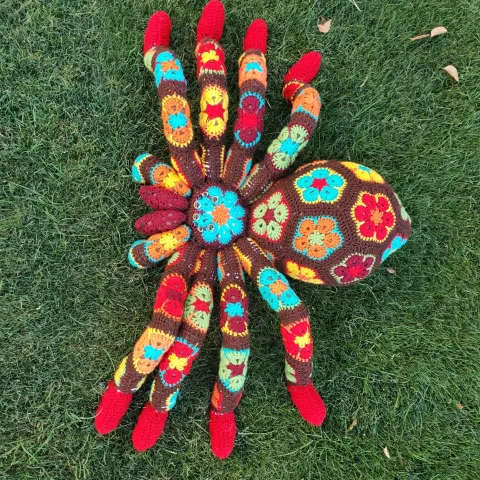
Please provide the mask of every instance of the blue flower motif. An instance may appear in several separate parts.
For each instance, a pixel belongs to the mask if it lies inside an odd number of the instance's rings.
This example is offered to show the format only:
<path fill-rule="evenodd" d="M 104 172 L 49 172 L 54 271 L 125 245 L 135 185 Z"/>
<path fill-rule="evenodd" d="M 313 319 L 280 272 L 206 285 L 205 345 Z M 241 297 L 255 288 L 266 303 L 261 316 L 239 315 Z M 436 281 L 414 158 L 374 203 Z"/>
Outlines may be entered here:
<path fill-rule="evenodd" d="M 164 51 L 157 55 L 155 62 L 154 73 L 155 81 L 157 88 L 163 80 L 168 80 L 185 82 L 185 78 L 181 64 L 179 60 L 175 58 L 173 54 L 168 51 Z M 171 64 L 172 60 L 176 68 L 169 68 L 166 64 Z"/>
<path fill-rule="evenodd" d="M 261 270 L 258 278 L 259 290 L 262 296 L 273 310 L 277 312 L 280 310 L 285 309 L 292 308 L 300 304 L 299 298 L 291 288 L 285 276 L 272 267 L 266 267 Z"/>
<path fill-rule="evenodd" d="M 382 255 L 381 262 L 385 261 L 387 257 L 391 255 L 394 252 L 398 250 L 406 244 L 407 240 L 408 239 L 404 239 L 401 235 L 396 235 L 398 236 L 395 236 L 390 245 L 383 253 Z"/>
<path fill-rule="evenodd" d="M 280 151 L 290 156 L 296 154 L 298 150 L 300 145 L 292 140 L 291 138 L 287 138 L 285 141 L 281 142 L 281 144 Z"/>
<path fill-rule="evenodd" d="M 218 243 L 221 245 L 226 245 L 242 234 L 245 228 L 244 224 L 244 220 L 246 213 L 245 209 L 239 203 L 239 197 L 234 191 L 222 189 L 219 185 L 214 185 L 208 187 L 204 192 L 198 195 L 194 203 L 193 224 L 198 230 L 204 242 L 209 243 Z"/>
<path fill-rule="evenodd" d="M 333 170 L 329 168 L 317 168 L 298 178 L 295 183 L 295 187 L 301 198 L 306 203 L 320 203 L 318 202 L 332 203 L 339 199 L 343 190 L 346 185 L 344 178 Z"/>
<path fill-rule="evenodd" d="M 158 349 L 152 346 L 152 345 L 148 345 L 144 347 L 144 355 L 146 359 L 157 361 L 161 356 L 162 355 L 164 350 L 162 349 Z"/>
<path fill-rule="evenodd" d="M 235 303 L 227 303 L 226 307 L 225 308 L 226 313 L 231 317 L 239 316 L 243 316 L 244 312 L 244 309 L 240 301 Z"/>
<path fill-rule="evenodd" d="M 263 69 L 258 62 L 254 61 L 253 61 L 246 63 L 245 71 L 248 72 L 252 70 L 257 70 L 255 71 L 263 72 Z"/>
<path fill-rule="evenodd" d="M 174 129 L 185 127 L 187 124 L 187 118 L 184 112 L 177 112 L 179 113 L 169 115 L 168 124 Z"/>

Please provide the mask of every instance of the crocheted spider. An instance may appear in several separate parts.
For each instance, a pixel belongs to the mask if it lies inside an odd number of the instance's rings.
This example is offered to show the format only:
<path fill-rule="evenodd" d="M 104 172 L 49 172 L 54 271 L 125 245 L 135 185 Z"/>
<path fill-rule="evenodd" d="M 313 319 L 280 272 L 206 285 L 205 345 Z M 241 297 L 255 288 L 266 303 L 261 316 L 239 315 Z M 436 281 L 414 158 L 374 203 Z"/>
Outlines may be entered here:
<path fill-rule="evenodd" d="M 141 154 L 135 161 L 132 173 L 134 181 L 145 185 L 140 188 L 140 195 L 155 211 L 136 221 L 136 228 L 151 237 L 134 243 L 129 252 L 130 263 L 136 268 L 148 268 L 170 257 L 157 293 L 152 320 L 128 356 L 123 359 L 101 400 L 95 420 L 97 430 L 103 435 L 117 427 L 133 396 L 151 372 L 159 368 L 148 400 L 133 431 L 133 444 L 138 451 L 152 447 L 163 432 L 168 413 L 177 401 L 180 384 L 190 370 L 207 332 L 213 304 L 215 281 L 220 283 L 220 323 L 222 338 L 219 373 L 212 395 L 209 426 L 212 450 L 220 459 L 230 455 L 236 434 L 234 411 L 243 393 L 249 354 L 248 303 L 243 272 L 248 273 L 271 308 L 278 313 L 285 352 L 285 379 L 293 402 L 306 421 L 319 427 L 327 414 L 324 403 L 311 382 L 313 346 L 308 312 L 283 275 L 319 285 L 348 285 L 367 277 L 385 258 L 405 243 L 411 231 L 410 220 L 395 193 L 378 173 L 357 163 L 320 160 L 304 165 L 280 181 L 314 131 L 322 104 L 317 91 L 309 84 L 320 69 L 321 55 L 311 51 L 289 70 L 283 81 L 283 96 L 292 106 L 289 122 L 268 148 L 265 158 L 251 168 L 253 156 L 262 134 L 267 73 L 265 58 L 267 35 L 266 23 L 258 18 L 248 28 L 239 62 L 240 97 L 232 145 L 225 151 L 228 100 L 224 51 L 219 43 L 225 18 L 223 3 L 213 0 L 207 4 L 198 23 L 196 54 L 198 80 L 200 84 L 200 151 L 196 150 L 184 75 L 180 61 L 169 45 L 171 22 L 165 11 L 153 14 L 145 31 L 144 54 L 145 66 L 153 73 L 160 100 L 164 132 L 170 148 L 172 167 L 150 154 Z"/>

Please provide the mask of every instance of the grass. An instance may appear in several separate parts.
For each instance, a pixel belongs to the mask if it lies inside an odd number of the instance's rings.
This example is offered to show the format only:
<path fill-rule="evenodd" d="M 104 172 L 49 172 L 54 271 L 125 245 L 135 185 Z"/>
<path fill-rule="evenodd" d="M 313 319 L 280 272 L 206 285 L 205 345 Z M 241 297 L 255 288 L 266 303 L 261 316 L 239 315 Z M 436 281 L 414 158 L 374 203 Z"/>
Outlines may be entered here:
<path fill-rule="evenodd" d="M 283 356 L 277 320 L 250 285 L 252 354 L 245 395 L 237 414 L 239 430 L 234 454 L 222 464 L 210 454 L 206 411 L 216 372 L 220 339 L 216 321 L 160 441 L 152 451 L 137 455 L 131 447 L 129 434 L 147 394 L 142 390 L 119 430 L 103 439 L 95 433 L 92 417 L 106 382 L 148 320 L 159 274 L 132 271 L 126 260 L 127 247 L 136 237 L 132 220 L 146 212 L 128 175 L 133 158 L 144 150 L 164 154 L 156 94 L 140 54 L 144 26 L 153 10 L 165 8 L 174 19 L 173 46 L 184 60 L 195 117 L 199 109 L 192 50 L 195 25 L 204 1 L 11 0 L 0 5 L 1 206 L 0 307 L 0 479 L 165 479 L 480 479 L 480 341 L 479 318 L 480 286 L 480 161 L 480 60 L 478 54 L 479 0 L 358 1 L 359 11 L 351 1 L 226 1 L 228 15 L 224 43 L 227 51 L 233 110 L 236 100 L 236 62 L 245 28 L 256 16 L 264 16 L 270 26 L 268 111 L 261 155 L 288 117 L 288 107 L 281 101 L 280 84 L 284 72 L 306 49 L 318 49 L 324 53 L 322 72 L 316 83 L 324 101 L 320 126 L 299 162 L 320 158 L 352 159 L 377 169 L 393 184 L 413 219 L 414 234 L 408 244 L 372 277 L 350 289 L 328 289 L 295 282 L 295 288 L 311 310 L 315 342 L 315 382 L 329 407 L 329 416 L 320 430 L 303 423 L 289 401 L 282 379 Z M 449 28 L 449 35 L 412 43 L 408 38 L 441 24 Z M 315 25 L 322 15 L 335 20 L 329 34 L 319 34 Z M 462 82 L 458 85 L 440 69 L 451 63 L 458 67 Z M 358 426 L 345 432 L 355 417 Z M 387 445 L 391 459 L 381 452 Z"/>

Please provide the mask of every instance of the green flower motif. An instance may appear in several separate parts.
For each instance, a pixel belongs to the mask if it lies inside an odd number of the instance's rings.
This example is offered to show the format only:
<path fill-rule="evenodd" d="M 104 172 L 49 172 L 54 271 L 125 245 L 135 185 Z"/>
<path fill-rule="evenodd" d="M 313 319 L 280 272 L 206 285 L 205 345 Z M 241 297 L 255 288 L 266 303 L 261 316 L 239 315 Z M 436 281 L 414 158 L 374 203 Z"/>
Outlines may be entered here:
<path fill-rule="evenodd" d="M 247 364 L 249 353 L 249 349 L 239 350 L 235 350 L 222 347 L 220 357 L 219 376 L 220 380 L 227 390 L 234 392 L 238 392 L 243 388 L 247 371 Z"/>
<path fill-rule="evenodd" d="M 299 152 L 304 148 L 308 140 L 308 132 L 302 125 L 292 125 L 294 126 L 284 128 L 276 139 L 272 142 L 267 151 L 272 157 L 272 161 L 275 167 L 279 170 L 286 170 L 294 161 Z"/>
<path fill-rule="evenodd" d="M 213 297 L 211 288 L 208 285 L 200 284 L 189 294 L 185 303 L 184 312 L 184 319 L 185 319 L 192 323 L 201 330 L 205 330 L 208 329 L 211 311 L 213 303 Z"/>
<path fill-rule="evenodd" d="M 253 211 L 252 223 L 253 229 L 256 234 L 267 238 L 273 241 L 280 241 L 286 223 L 289 217 L 289 210 L 281 192 L 275 192 L 265 201 L 259 204 Z"/>

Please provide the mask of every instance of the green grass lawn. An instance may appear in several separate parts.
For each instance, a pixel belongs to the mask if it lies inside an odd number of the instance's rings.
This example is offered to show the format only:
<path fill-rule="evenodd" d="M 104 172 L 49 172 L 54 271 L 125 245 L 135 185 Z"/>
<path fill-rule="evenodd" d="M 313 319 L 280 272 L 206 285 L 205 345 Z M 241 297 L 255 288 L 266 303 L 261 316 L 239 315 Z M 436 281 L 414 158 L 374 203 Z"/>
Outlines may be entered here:
<path fill-rule="evenodd" d="M 227 50 L 232 119 L 237 99 L 236 66 L 244 31 L 250 20 L 263 15 L 270 27 L 268 111 L 260 156 L 288 118 L 290 108 L 280 99 L 281 78 L 291 64 L 307 49 L 318 49 L 325 55 L 321 73 L 315 83 L 324 101 L 320 125 L 298 163 L 316 159 L 349 159 L 379 170 L 396 189 L 413 220 L 413 236 L 402 251 L 392 256 L 372 277 L 352 288 L 332 289 L 294 282 L 295 288 L 310 309 L 316 343 L 314 380 L 328 406 L 328 418 L 320 430 L 303 423 L 290 401 L 282 379 L 283 353 L 277 320 L 250 283 L 252 353 L 245 394 L 237 413 L 239 432 L 232 457 L 221 463 L 210 452 L 206 413 L 218 363 L 220 337 L 216 319 L 158 446 L 141 455 L 131 448 L 130 433 L 147 393 L 143 389 L 118 430 L 103 439 L 94 430 L 93 417 L 101 393 L 115 368 L 149 320 L 160 272 L 136 272 L 127 264 L 127 247 L 137 238 L 132 221 L 148 211 L 130 178 L 130 167 L 136 155 L 146 150 L 166 158 L 166 142 L 162 139 L 158 102 L 150 73 L 144 68 L 141 53 L 143 30 L 152 11 L 164 8 L 173 17 L 173 46 L 183 60 L 195 117 L 199 111 L 193 52 L 195 27 L 204 1 L 144 0 L 9 0 L 0 4 L 0 164 L 2 173 L 0 200 L 0 478 L 11 479 L 350 479 L 480 479 L 480 261 L 480 113 L 479 0 L 357 0 L 360 12 L 351 1 L 227 0 L 227 27 L 222 41 Z M 408 39 L 441 24 L 449 28 L 448 35 L 411 43 Z M 331 31 L 324 36 L 315 26 L 322 15 L 335 20 Z M 454 63 L 461 74 L 459 86 L 440 68 Z M 355 417 L 359 423 L 346 432 Z M 387 445 L 391 459 L 382 453 Z"/>

